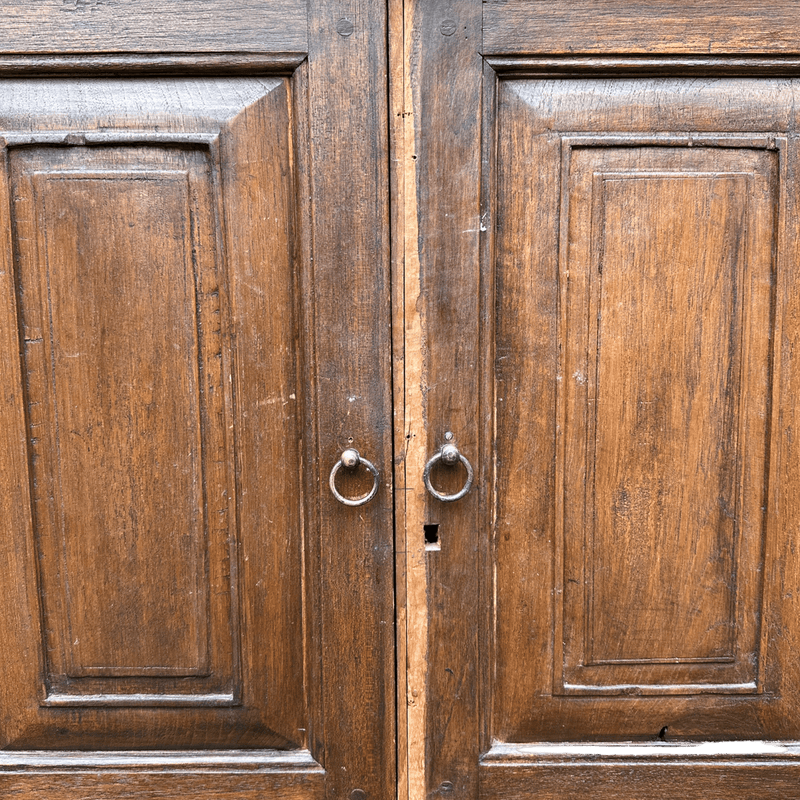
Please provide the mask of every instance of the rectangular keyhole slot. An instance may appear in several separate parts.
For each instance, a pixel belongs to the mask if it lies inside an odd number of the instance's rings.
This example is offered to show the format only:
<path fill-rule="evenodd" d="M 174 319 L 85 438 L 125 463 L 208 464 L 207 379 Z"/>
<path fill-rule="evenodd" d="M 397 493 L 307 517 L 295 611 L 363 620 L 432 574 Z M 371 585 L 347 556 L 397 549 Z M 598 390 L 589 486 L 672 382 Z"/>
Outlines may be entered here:
<path fill-rule="evenodd" d="M 439 536 L 439 527 L 438 523 L 423 524 L 426 551 L 427 550 L 440 550 L 441 546 Z"/>

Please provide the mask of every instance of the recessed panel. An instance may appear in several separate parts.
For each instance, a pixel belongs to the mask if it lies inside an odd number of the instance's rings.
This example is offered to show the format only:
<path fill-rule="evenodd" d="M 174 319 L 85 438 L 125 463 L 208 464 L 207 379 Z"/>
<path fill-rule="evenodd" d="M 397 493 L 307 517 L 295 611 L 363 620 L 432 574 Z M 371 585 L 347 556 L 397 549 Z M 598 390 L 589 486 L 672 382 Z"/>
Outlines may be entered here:
<path fill-rule="evenodd" d="M 797 737 L 794 601 L 793 472 L 784 452 L 793 448 L 792 380 L 796 294 L 793 184 L 797 154 L 795 139 L 786 132 L 794 86 L 767 79 L 618 78 L 614 79 L 501 79 L 498 84 L 496 198 L 492 251 L 496 293 L 494 330 L 496 517 L 493 564 L 494 644 L 491 738 L 500 743 L 674 740 L 792 739 Z"/>
<path fill-rule="evenodd" d="M 8 250 L 5 324 L 15 357 L 8 362 L 7 436 L 19 446 L 13 473 L 20 517 L 6 531 L 16 565 L 4 572 L 6 657 L 3 662 L 4 746 L 21 750 L 303 749 L 307 745 L 302 520 L 298 355 L 295 209 L 290 78 L 167 79 L 7 80 L 0 101 L 2 182 Z"/>
<path fill-rule="evenodd" d="M 761 615 L 761 595 L 748 589 L 746 575 L 760 572 L 760 505 L 765 485 L 766 397 L 759 382 L 768 354 L 769 287 L 772 229 L 777 199 L 773 193 L 775 153 L 747 149 L 575 147 L 571 150 L 566 195 L 564 270 L 569 274 L 563 328 L 567 382 L 563 392 L 565 453 L 563 531 L 565 583 L 563 607 L 563 671 L 556 690 L 570 692 L 756 691 L 758 678 L 758 620 Z"/>
<path fill-rule="evenodd" d="M 29 397 L 30 441 L 47 649 L 48 699 L 64 702 L 101 694 L 146 703 L 181 678 L 170 693 L 195 702 L 212 693 L 234 699 L 235 623 L 226 519 L 208 505 L 232 490 L 225 466 L 224 384 L 219 356 L 220 307 L 210 166 L 202 149 L 118 148 L 57 150 L 45 148 L 12 152 L 22 314 L 26 330 L 23 359 Z"/>
<path fill-rule="evenodd" d="M 589 367 L 595 398 L 592 438 L 589 442 L 592 540 L 585 567 L 590 576 L 586 664 L 724 661 L 733 658 L 734 552 L 739 450 L 736 423 L 741 385 L 742 296 L 750 186 L 747 175 L 728 173 L 645 173 L 634 170 L 628 173 L 594 173 L 595 200 L 592 221 L 600 241 L 593 301 L 597 307 L 596 347 L 589 351 Z M 638 214 L 636 229 L 625 223 Z M 682 584 L 689 592 L 674 592 Z"/>

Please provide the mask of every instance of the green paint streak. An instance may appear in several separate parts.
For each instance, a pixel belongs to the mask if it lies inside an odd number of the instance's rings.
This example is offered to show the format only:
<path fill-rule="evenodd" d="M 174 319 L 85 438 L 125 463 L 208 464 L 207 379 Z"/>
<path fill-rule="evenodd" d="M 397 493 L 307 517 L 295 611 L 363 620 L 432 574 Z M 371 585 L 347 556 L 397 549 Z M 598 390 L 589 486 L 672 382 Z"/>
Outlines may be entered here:
<path fill-rule="evenodd" d="M 523 750 L 535 753 L 585 753 L 601 755 L 640 755 L 644 753 L 688 753 L 694 755 L 705 755 L 723 753 L 781 753 L 787 748 L 756 742 L 712 742 L 705 744 L 688 746 L 664 744 L 660 745 L 651 745 L 643 744 L 624 747 L 600 747 L 582 746 L 556 747 L 522 747 Z"/>

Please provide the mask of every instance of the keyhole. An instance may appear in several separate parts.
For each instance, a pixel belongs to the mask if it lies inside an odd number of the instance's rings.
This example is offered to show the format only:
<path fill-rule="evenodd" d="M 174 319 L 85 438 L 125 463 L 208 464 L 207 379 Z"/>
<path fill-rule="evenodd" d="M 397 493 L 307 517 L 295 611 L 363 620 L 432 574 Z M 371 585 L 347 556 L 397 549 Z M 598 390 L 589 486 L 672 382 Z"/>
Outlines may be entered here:
<path fill-rule="evenodd" d="M 440 550 L 441 547 L 438 530 L 439 526 L 438 523 L 423 524 L 425 544 L 426 550 Z"/>

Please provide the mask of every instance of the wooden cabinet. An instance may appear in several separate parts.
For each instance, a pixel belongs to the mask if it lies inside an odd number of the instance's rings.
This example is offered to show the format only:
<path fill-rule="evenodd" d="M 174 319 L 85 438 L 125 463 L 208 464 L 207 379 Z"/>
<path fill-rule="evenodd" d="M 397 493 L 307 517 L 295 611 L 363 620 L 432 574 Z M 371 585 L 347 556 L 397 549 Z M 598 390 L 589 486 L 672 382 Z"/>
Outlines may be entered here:
<path fill-rule="evenodd" d="M 590 0 L 580 6 L 562 0 L 265 0 L 158 3 L 145 0 L 47 0 L 7 4 L 0 68 L 0 511 L 0 795 L 55 800 L 322 798 L 443 800 L 635 800 L 655 793 L 692 798 L 800 800 L 800 578 L 794 397 L 798 394 L 798 95 L 800 30 L 792 3 Z"/>

